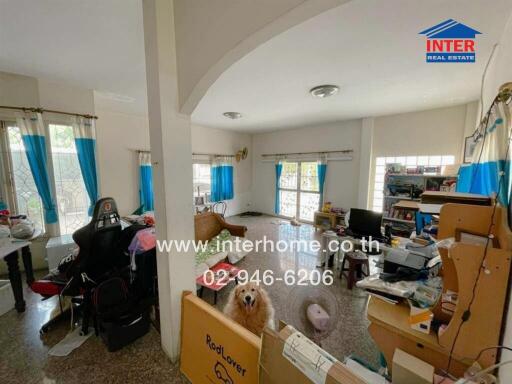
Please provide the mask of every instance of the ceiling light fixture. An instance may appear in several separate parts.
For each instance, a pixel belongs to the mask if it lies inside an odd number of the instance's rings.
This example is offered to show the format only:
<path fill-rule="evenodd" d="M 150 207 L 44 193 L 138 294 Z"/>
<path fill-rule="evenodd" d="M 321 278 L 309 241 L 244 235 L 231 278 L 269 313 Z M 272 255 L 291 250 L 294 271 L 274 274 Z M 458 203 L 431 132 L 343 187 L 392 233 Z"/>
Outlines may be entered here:
<path fill-rule="evenodd" d="M 320 98 L 324 98 L 332 96 L 338 93 L 339 89 L 339 87 L 335 85 L 321 85 L 311 88 L 310 90 L 310 94 L 315 97 Z"/>
<path fill-rule="evenodd" d="M 223 113 L 224 116 L 230 119 L 240 119 L 242 116 L 242 114 L 238 112 L 227 112 Z"/>

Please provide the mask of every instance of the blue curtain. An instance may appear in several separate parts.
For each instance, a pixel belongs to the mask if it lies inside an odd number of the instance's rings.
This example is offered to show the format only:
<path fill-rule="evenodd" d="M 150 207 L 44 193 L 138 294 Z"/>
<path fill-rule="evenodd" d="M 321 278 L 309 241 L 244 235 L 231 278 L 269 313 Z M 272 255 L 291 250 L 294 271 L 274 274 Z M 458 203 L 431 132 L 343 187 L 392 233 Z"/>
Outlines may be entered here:
<path fill-rule="evenodd" d="M 279 162 L 275 164 L 276 183 L 275 181 L 275 203 L 274 212 L 277 214 L 281 213 L 280 212 L 280 191 L 279 187 L 280 183 L 280 179 L 282 172 L 283 164 Z"/>
<path fill-rule="evenodd" d="M 93 119 L 79 118 L 74 126 L 75 143 L 80 167 L 85 186 L 90 200 L 90 203 L 88 211 L 89 216 L 92 215 L 95 203 L 99 199 L 97 173 L 96 164 L 95 131 Z"/>
<path fill-rule="evenodd" d="M 140 203 L 143 212 L 150 211 L 154 210 L 153 180 L 151 157 L 149 152 L 140 152 L 139 155 L 140 175 L 139 182 L 139 191 Z"/>
<path fill-rule="evenodd" d="M 457 192 L 463 192 L 490 195 L 496 194 L 499 202 L 502 206 L 507 206 L 509 202 L 511 187 L 511 179 L 510 175 L 511 163 L 507 156 L 507 151 L 509 144 L 508 136 L 511 128 L 510 107 L 502 102 L 496 102 L 490 109 L 488 122 L 485 127 L 480 127 L 481 136 L 477 141 L 473 154 L 473 158 L 471 164 L 461 166 L 456 187 Z"/>
<path fill-rule="evenodd" d="M 323 200 L 324 186 L 326 175 L 327 168 L 327 164 L 320 161 L 317 165 L 317 173 L 319 185 L 319 192 L 320 198 L 319 207 L 320 209 L 323 205 Z"/>
<path fill-rule="evenodd" d="M 233 176 L 233 166 L 230 162 L 230 159 L 226 158 L 227 159 L 222 159 L 216 160 L 212 166 L 211 171 L 211 201 L 215 202 L 232 199 L 234 197 Z"/>
<path fill-rule="evenodd" d="M 43 204 L 45 222 L 49 224 L 57 223 L 58 217 L 56 207 L 50 186 L 47 168 L 47 156 L 45 140 L 44 126 L 41 113 L 32 113 L 17 117 L 17 124 L 20 129 L 30 169 Z"/>

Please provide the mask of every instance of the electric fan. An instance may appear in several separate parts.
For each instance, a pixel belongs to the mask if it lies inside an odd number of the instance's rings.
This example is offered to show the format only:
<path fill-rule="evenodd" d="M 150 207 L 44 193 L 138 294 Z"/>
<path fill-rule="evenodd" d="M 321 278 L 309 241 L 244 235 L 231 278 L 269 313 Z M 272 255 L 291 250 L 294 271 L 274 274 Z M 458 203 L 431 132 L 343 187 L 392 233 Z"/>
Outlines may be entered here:
<path fill-rule="evenodd" d="M 238 151 L 235 156 L 236 161 L 239 162 L 242 160 L 246 159 L 248 155 L 248 151 L 247 147 L 242 148 L 244 149 Z"/>
<path fill-rule="evenodd" d="M 295 286 L 290 293 L 286 308 L 285 317 L 287 323 L 292 325 L 306 336 L 314 341 L 317 345 L 321 346 L 321 341 L 329 335 L 335 327 L 336 321 L 339 312 L 338 305 L 336 298 L 331 292 L 321 286 Z"/>

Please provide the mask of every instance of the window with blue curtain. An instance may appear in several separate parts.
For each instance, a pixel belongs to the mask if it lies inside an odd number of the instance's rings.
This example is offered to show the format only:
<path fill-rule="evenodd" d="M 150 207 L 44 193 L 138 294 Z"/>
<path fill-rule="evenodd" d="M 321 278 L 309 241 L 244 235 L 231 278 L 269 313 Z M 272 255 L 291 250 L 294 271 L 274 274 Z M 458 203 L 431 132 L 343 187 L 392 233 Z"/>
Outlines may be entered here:
<path fill-rule="evenodd" d="M 324 193 L 324 187 L 326 175 L 327 168 L 327 164 L 324 159 L 323 161 L 319 161 L 317 167 L 317 174 L 319 186 L 319 209 L 321 209 L 323 205 Z"/>
<path fill-rule="evenodd" d="M 81 172 L 90 202 L 88 213 L 91 217 L 96 202 L 99 198 L 98 184 L 96 162 L 96 145 L 94 119 L 82 117 L 78 117 L 73 125 L 74 137 Z"/>
<path fill-rule="evenodd" d="M 472 162 L 461 166 L 456 187 L 457 192 L 464 192 L 488 195 L 496 194 L 498 200 L 501 205 L 506 206 L 509 204 L 511 185 L 510 170 L 511 166 L 509 148 L 509 133 L 511 129 L 511 109 L 505 102 L 497 101 L 492 106 L 489 112 L 489 118 L 483 120 L 487 122 L 477 130 L 481 134 L 475 134 L 476 144 L 473 154 Z"/>
<path fill-rule="evenodd" d="M 282 162 L 277 162 L 275 165 L 275 173 L 276 177 L 275 186 L 275 202 L 274 213 L 279 214 L 280 212 L 280 180 L 282 172 L 283 166 Z"/>
<path fill-rule="evenodd" d="M 139 162 L 140 170 L 139 187 L 140 205 L 143 212 L 150 211 L 154 211 L 153 181 L 151 158 L 150 152 L 139 152 Z"/>
<path fill-rule="evenodd" d="M 30 168 L 37 190 L 42 202 L 44 211 L 44 219 L 47 224 L 53 224 L 58 222 L 58 217 L 54 198 L 49 180 L 47 164 L 47 154 L 44 125 L 41 113 L 37 112 L 28 112 L 26 113 L 19 113 L 16 120 L 21 133 L 24 146 Z"/>
<path fill-rule="evenodd" d="M 218 157 L 214 159 L 211 169 L 211 201 L 216 202 L 226 200 L 233 199 L 234 195 L 233 173 L 234 174 L 232 161 L 230 157 Z"/>

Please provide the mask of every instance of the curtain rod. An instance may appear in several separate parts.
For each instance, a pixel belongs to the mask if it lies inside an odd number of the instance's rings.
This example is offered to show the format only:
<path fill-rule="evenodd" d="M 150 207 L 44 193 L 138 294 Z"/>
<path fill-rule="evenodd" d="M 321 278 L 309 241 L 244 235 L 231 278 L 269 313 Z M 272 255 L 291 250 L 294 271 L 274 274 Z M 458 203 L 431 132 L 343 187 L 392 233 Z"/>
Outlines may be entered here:
<path fill-rule="evenodd" d="M 279 156 L 283 156 L 304 155 L 320 155 L 334 153 L 345 153 L 343 154 L 349 153 L 353 153 L 354 151 L 350 149 L 346 150 L 337 150 L 327 151 L 307 152 L 287 153 L 266 154 L 262 154 L 261 156 L 264 157 Z"/>
<path fill-rule="evenodd" d="M 205 156 L 224 157 L 235 157 L 235 155 L 218 154 L 208 153 L 192 153 L 193 156 Z M 150 150 L 136 149 L 131 149 L 134 151 L 138 153 L 151 153 L 151 151 Z"/>
<path fill-rule="evenodd" d="M 22 107 L 4 106 L 0 106 L 0 109 L 4 109 L 19 110 L 26 112 L 28 111 L 32 112 L 41 113 L 45 112 L 50 113 L 68 115 L 82 117 L 96 119 L 98 119 L 98 117 L 94 115 L 85 114 L 73 113 L 66 112 L 54 110 L 45 109 L 41 108 L 27 107 Z"/>
<path fill-rule="evenodd" d="M 230 157 L 234 158 L 235 156 L 236 155 L 228 154 L 223 154 L 205 153 L 192 153 L 193 156 L 205 156 L 222 157 Z"/>

